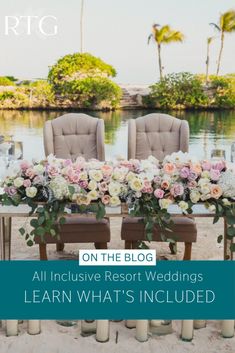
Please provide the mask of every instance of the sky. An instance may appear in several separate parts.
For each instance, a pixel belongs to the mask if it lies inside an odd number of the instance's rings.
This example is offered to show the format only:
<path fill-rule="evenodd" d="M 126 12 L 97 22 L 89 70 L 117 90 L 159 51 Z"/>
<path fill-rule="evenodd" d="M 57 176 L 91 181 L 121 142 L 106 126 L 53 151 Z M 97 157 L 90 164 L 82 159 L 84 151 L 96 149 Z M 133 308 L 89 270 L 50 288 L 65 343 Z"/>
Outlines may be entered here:
<path fill-rule="evenodd" d="M 165 74 L 173 72 L 188 71 L 194 73 L 205 73 L 206 45 L 207 36 L 218 35 L 208 23 L 218 21 L 220 14 L 230 9 L 235 9 L 235 0 L 105 0 L 84 0 L 84 51 L 99 57 L 116 68 L 117 72 L 116 82 L 127 84 L 151 84 L 159 78 L 156 47 L 154 43 L 146 44 L 153 22 L 161 25 L 168 24 L 174 29 L 179 30 L 185 34 L 184 42 L 167 45 L 162 48 L 162 57 Z M 46 78 L 50 67 L 62 56 L 80 51 L 80 14 L 81 0 L 0 0 L 0 75 L 12 75 L 21 79 Z M 221 70 L 221 74 L 235 72 L 235 33 L 226 35 Z M 28 29 L 25 17 L 21 18 L 15 30 L 18 34 L 9 29 L 8 36 L 6 32 L 6 16 L 10 26 L 14 24 L 20 16 L 29 16 L 39 16 L 32 20 L 31 35 L 26 34 Z M 210 72 L 215 73 L 219 47 L 218 37 L 211 45 L 211 61 Z M 53 33 L 54 25 L 57 25 L 57 34 L 49 36 L 40 32 L 39 24 L 41 19 L 49 15 L 54 17 L 43 20 L 41 29 L 46 33 Z"/>

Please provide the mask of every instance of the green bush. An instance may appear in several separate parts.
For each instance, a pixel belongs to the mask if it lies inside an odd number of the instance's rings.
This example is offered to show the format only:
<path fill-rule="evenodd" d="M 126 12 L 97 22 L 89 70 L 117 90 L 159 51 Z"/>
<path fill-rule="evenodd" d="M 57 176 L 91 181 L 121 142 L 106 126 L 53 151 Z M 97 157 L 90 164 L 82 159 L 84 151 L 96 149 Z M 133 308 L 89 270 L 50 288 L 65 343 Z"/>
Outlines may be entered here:
<path fill-rule="evenodd" d="M 21 89 L 16 89 L 18 90 L 6 91 L 0 92 L 0 108 L 9 109 L 11 109 L 24 108 L 29 106 L 29 102 L 28 95 Z"/>
<path fill-rule="evenodd" d="M 144 100 L 145 104 L 149 106 L 160 108 L 170 108 L 172 109 L 202 107 L 206 106 L 208 102 L 208 98 L 205 94 L 200 80 L 195 75 L 185 72 L 180 73 L 175 73 L 167 75 L 160 81 L 150 87 L 150 94 Z"/>
<path fill-rule="evenodd" d="M 119 86 L 107 78 L 103 77 L 88 77 L 83 79 L 70 81 L 65 84 L 64 88 L 64 92 L 68 98 L 79 103 L 79 106 L 83 107 L 88 108 L 100 105 L 105 107 L 110 106 L 114 108 L 118 105 L 121 95 L 121 90 Z"/>
<path fill-rule="evenodd" d="M 15 84 L 10 78 L 2 76 L 1 78 L 0 76 L 0 86 L 14 86 Z"/>
<path fill-rule="evenodd" d="M 65 82 L 74 80 L 81 79 L 88 77 L 112 77 L 116 76 L 116 71 L 111 65 L 107 64 L 99 58 L 95 57 L 88 53 L 80 54 L 82 53 L 76 53 L 67 55 L 60 59 L 58 61 L 50 70 L 48 76 L 49 81 L 54 87 L 58 91 L 63 90 L 63 86 Z"/>
<path fill-rule="evenodd" d="M 210 76 L 210 83 L 211 87 L 214 91 L 214 96 L 212 101 L 211 103 L 212 107 L 213 105 L 217 107 L 224 108 L 234 107 L 235 105 L 235 74 L 229 74 L 231 75 L 221 76 Z"/>
<path fill-rule="evenodd" d="M 54 102 L 54 91 L 52 87 L 47 81 L 39 80 L 40 81 L 36 81 L 30 84 L 29 87 L 30 92 L 29 93 L 31 97 L 31 100 L 35 100 L 36 101 L 35 103 L 40 106 L 45 106 L 49 104 Z"/>

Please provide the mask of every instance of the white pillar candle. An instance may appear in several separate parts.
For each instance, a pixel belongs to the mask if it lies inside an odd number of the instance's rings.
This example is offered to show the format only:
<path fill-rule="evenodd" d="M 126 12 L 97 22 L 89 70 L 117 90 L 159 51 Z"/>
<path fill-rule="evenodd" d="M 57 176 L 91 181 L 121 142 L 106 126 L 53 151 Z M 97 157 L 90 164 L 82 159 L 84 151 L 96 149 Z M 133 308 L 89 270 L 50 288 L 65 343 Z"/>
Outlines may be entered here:
<path fill-rule="evenodd" d="M 40 334 L 41 330 L 41 321 L 39 320 L 28 320 L 28 325 L 27 330 L 28 334 L 33 335 Z"/>
<path fill-rule="evenodd" d="M 198 329 L 205 328 L 206 326 L 206 320 L 194 320 L 194 329 Z"/>
<path fill-rule="evenodd" d="M 96 333 L 96 321 L 94 320 L 82 320 L 81 323 L 81 334 L 82 336 L 86 336 L 90 335 L 94 333 Z"/>
<path fill-rule="evenodd" d="M 183 320 L 181 324 L 181 339 L 184 341 L 191 341 L 193 338 L 193 320 Z"/>
<path fill-rule="evenodd" d="M 164 335 L 171 334 L 173 331 L 172 325 L 172 321 L 170 320 L 151 320 L 150 325 L 150 330 L 152 334 L 160 335 Z"/>
<path fill-rule="evenodd" d="M 125 322 L 125 326 L 130 329 L 137 327 L 136 326 L 136 320 L 126 320 Z"/>
<path fill-rule="evenodd" d="M 150 325 L 154 327 L 158 327 L 161 326 L 162 320 L 151 320 L 150 323 Z"/>
<path fill-rule="evenodd" d="M 9 336 L 17 336 L 18 334 L 18 320 L 6 320 L 6 335 Z"/>
<path fill-rule="evenodd" d="M 96 323 L 96 340 L 99 342 L 107 342 L 109 339 L 109 321 L 107 320 L 97 320 Z"/>
<path fill-rule="evenodd" d="M 221 333 L 224 338 L 232 338 L 234 335 L 234 320 L 223 320 L 222 322 Z"/>
<path fill-rule="evenodd" d="M 136 339 L 140 342 L 144 342 L 148 340 L 148 320 L 137 320 L 136 323 L 136 336 L 135 334 Z"/>

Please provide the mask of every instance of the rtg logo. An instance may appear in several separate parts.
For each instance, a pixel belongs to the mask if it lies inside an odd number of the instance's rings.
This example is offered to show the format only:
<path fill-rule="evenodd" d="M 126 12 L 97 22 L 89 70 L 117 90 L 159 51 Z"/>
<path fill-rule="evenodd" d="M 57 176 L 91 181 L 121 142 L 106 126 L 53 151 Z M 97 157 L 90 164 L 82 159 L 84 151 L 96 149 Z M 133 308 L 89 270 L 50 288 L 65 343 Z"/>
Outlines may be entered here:
<path fill-rule="evenodd" d="M 40 34 L 47 37 L 52 36 L 56 36 L 58 32 L 57 18 L 52 15 L 39 16 L 31 15 L 18 16 L 12 15 L 7 16 L 5 18 L 5 35 L 9 36 L 13 35 L 17 36 L 24 35 L 30 36 L 32 33 Z"/>

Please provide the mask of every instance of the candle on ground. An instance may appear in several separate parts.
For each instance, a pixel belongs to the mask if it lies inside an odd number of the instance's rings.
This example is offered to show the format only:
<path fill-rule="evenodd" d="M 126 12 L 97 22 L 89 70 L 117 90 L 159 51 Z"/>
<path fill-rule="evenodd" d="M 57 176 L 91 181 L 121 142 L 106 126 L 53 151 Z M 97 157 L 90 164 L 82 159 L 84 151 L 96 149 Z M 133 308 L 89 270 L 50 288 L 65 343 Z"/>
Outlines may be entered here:
<path fill-rule="evenodd" d="M 183 320 L 181 324 L 181 339 L 184 341 L 191 341 L 193 338 L 193 320 Z"/>
<path fill-rule="evenodd" d="M 125 326 L 130 329 L 137 327 L 136 326 L 136 320 L 126 320 L 125 322 Z"/>
<path fill-rule="evenodd" d="M 28 325 L 27 330 L 28 334 L 33 335 L 40 334 L 41 330 L 41 321 L 39 320 L 28 320 Z"/>
<path fill-rule="evenodd" d="M 81 323 L 81 335 L 84 336 L 90 336 L 92 334 L 96 333 L 96 321 L 94 320 L 82 320 Z"/>
<path fill-rule="evenodd" d="M 234 320 L 223 320 L 222 322 L 221 333 L 224 338 L 232 338 L 234 335 Z"/>
<path fill-rule="evenodd" d="M 198 329 L 205 328 L 206 326 L 206 320 L 194 320 L 194 329 Z"/>
<path fill-rule="evenodd" d="M 6 335 L 9 336 L 17 336 L 18 334 L 18 320 L 6 320 Z"/>
<path fill-rule="evenodd" d="M 107 342 L 109 339 L 109 321 L 107 320 L 97 320 L 96 323 L 96 340 L 99 342 Z"/>
<path fill-rule="evenodd" d="M 137 320 L 136 323 L 136 336 L 135 334 L 136 339 L 140 342 L 144 342 L 148 340 L 148 324 L 149 326 L 148 320 Z"/>

